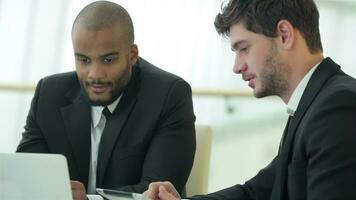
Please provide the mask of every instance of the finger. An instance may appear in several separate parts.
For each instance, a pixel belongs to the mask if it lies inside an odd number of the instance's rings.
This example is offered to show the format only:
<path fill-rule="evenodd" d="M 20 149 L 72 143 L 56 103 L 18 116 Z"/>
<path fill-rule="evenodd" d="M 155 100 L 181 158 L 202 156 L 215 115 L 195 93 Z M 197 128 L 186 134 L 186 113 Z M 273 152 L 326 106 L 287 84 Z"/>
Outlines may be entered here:
<path fill-rule="evenodd" d="M 82 191 L 78 190 L 72 190 L 72 192 L 73 200 L 85 200 L 86 198 L 86 193 Z"/>
<path fill-rule="evenodd" d="M 175 197 L 179 199 L 180 199 L 180 195 L 179 194 L 172 183 L 168 181 L 166 181 L 165 183 L 164 181 L 165 190 L 166 188 L 167 192 L 171 194 Z"/>
<path fill-rule="evenodd" d="M 174 196 L 169 192 L 167 190 L 162 184 L 159 188 L 159 193 L 158 195 L 160 200 L 178 200 L 180 199 Z"/>
<path fill-rule="evenodd" d="M 80 182 L 78 181 L 70 181 L 71 187 L 74 188 L 79 188 L 82 186 L 80 185 L 84 185 Z"/>
<path fill-rule="evenodd" d="M 151 195 L 151 191 L 147 190 L 141 194 L 143 195 L 143 196 L 150 200 L 154 199 L 152 193 Z"/>
<path fill-rule="evenodd" d="M 159 199 L 158 198 L 158 189 L 162 182 L 152 182 L 154 183 L 150 183 L 147 191 L 146 191 L 142 194 L 151 200 Z"/>
<path fill-rule="evenodd" d="M 85 200 L 86 198 L 86 191 L 84 185 L 84 184 L 78 181 L 71 181 L 71 185 L 73 200 Z"/>

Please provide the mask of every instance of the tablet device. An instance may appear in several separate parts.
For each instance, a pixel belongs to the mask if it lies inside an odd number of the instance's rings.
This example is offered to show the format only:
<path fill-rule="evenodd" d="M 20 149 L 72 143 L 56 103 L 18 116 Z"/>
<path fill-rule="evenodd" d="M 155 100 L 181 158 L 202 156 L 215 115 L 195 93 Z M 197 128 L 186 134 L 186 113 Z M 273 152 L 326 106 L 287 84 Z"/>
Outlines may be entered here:
<path fill-rule="evenodd" d="M 141 194 L 137 193 L 126 192 L 117 190 L 107 189 L 97 188 L 96 190 L 98 194 L 102 196 L 107 199 L 112 200 L 148 200 L 148 198 L 147 198 Z"/>

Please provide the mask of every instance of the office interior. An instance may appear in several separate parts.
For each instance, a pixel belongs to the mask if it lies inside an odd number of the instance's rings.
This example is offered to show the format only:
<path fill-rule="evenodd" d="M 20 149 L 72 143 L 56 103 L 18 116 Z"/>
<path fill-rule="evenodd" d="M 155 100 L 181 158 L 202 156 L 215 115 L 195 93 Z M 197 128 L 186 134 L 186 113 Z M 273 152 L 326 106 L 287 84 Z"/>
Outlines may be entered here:
<path fill-rule="evenodd" d="M 220 10 L 221 0 L 111 0 L 126 8 L 132 17 L 135 28 L 136 43 L 139 48 L 140 56 L 159 67 L 182 77 L 193 87 L 194 111 L 197 119 L 195 124 L 209 126 L 213 134 L 210 159 L 208 182 L 208 192 L 212 192 L 238 183 L 242 183 L 253 176 L 275 156 L 287 117 L 285 105 L 278 97 L 255 99 L 252 95 L 252 91 L 240 77 L 232 72 L 234 55 L 230 48 L 228 39 L 218 35 L 215 30 L 213 23 L 215 16 Z M 0 0 L 0 116 L 0 152 L 14 152 L 21 136 L 33 93 L 33 89 L 40 78 L 56 73 L 75 70 L 70 36 L 72 23 L 79 10 L 92 1 L 86 0 Z M 325 56 L 331 56 L 346 72 L 356 78 L 356 0 L 317 0 L 320 16 L 320 28 Z"/>

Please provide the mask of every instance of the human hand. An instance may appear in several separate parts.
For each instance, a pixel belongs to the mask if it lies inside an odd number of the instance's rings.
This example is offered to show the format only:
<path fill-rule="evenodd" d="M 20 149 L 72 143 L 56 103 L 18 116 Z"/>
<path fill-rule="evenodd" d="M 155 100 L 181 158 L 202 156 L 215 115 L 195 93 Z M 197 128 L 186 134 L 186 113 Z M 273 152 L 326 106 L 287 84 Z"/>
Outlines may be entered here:
<path fill-rule="evenodd" d="M 72 190 L 73 200 L 85 200 L 87 199 L 86 194 L 86 190 L 83 183 L 82 183 L 78 181 L 71 181 L 71 188 Z"/>
<path fill-rule="evenodd" d="M 154 182 L 150 184 L 148 190 L 142 194 L 151 200 L 180 200 L 180 196 L 178 192 L 176 190 L 172 183 L 168 182 Z"/>

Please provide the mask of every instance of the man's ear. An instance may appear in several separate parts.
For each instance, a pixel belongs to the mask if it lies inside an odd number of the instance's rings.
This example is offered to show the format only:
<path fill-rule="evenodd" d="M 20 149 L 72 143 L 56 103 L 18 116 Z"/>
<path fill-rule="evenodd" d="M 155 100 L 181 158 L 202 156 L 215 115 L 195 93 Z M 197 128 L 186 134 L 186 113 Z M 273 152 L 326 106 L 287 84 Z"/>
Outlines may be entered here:
<path fill-rule="evenodd" d="M 284 49 L 289 49 L 294 45 L 295 39 L 295 30 L 291 23 L 289 21 L 285 20 L 280 20 L 277 25 L 277 32 L 280 38 L 280 41 Z"/>
<path fill-rule="evenodd" d="M 139 51 L 138 50 L 138 46 L 136 44 L 132 44 L 130 48 L 130 59 L 131 65 L 135 65 L 138 59 L 138 55 Z"/>

